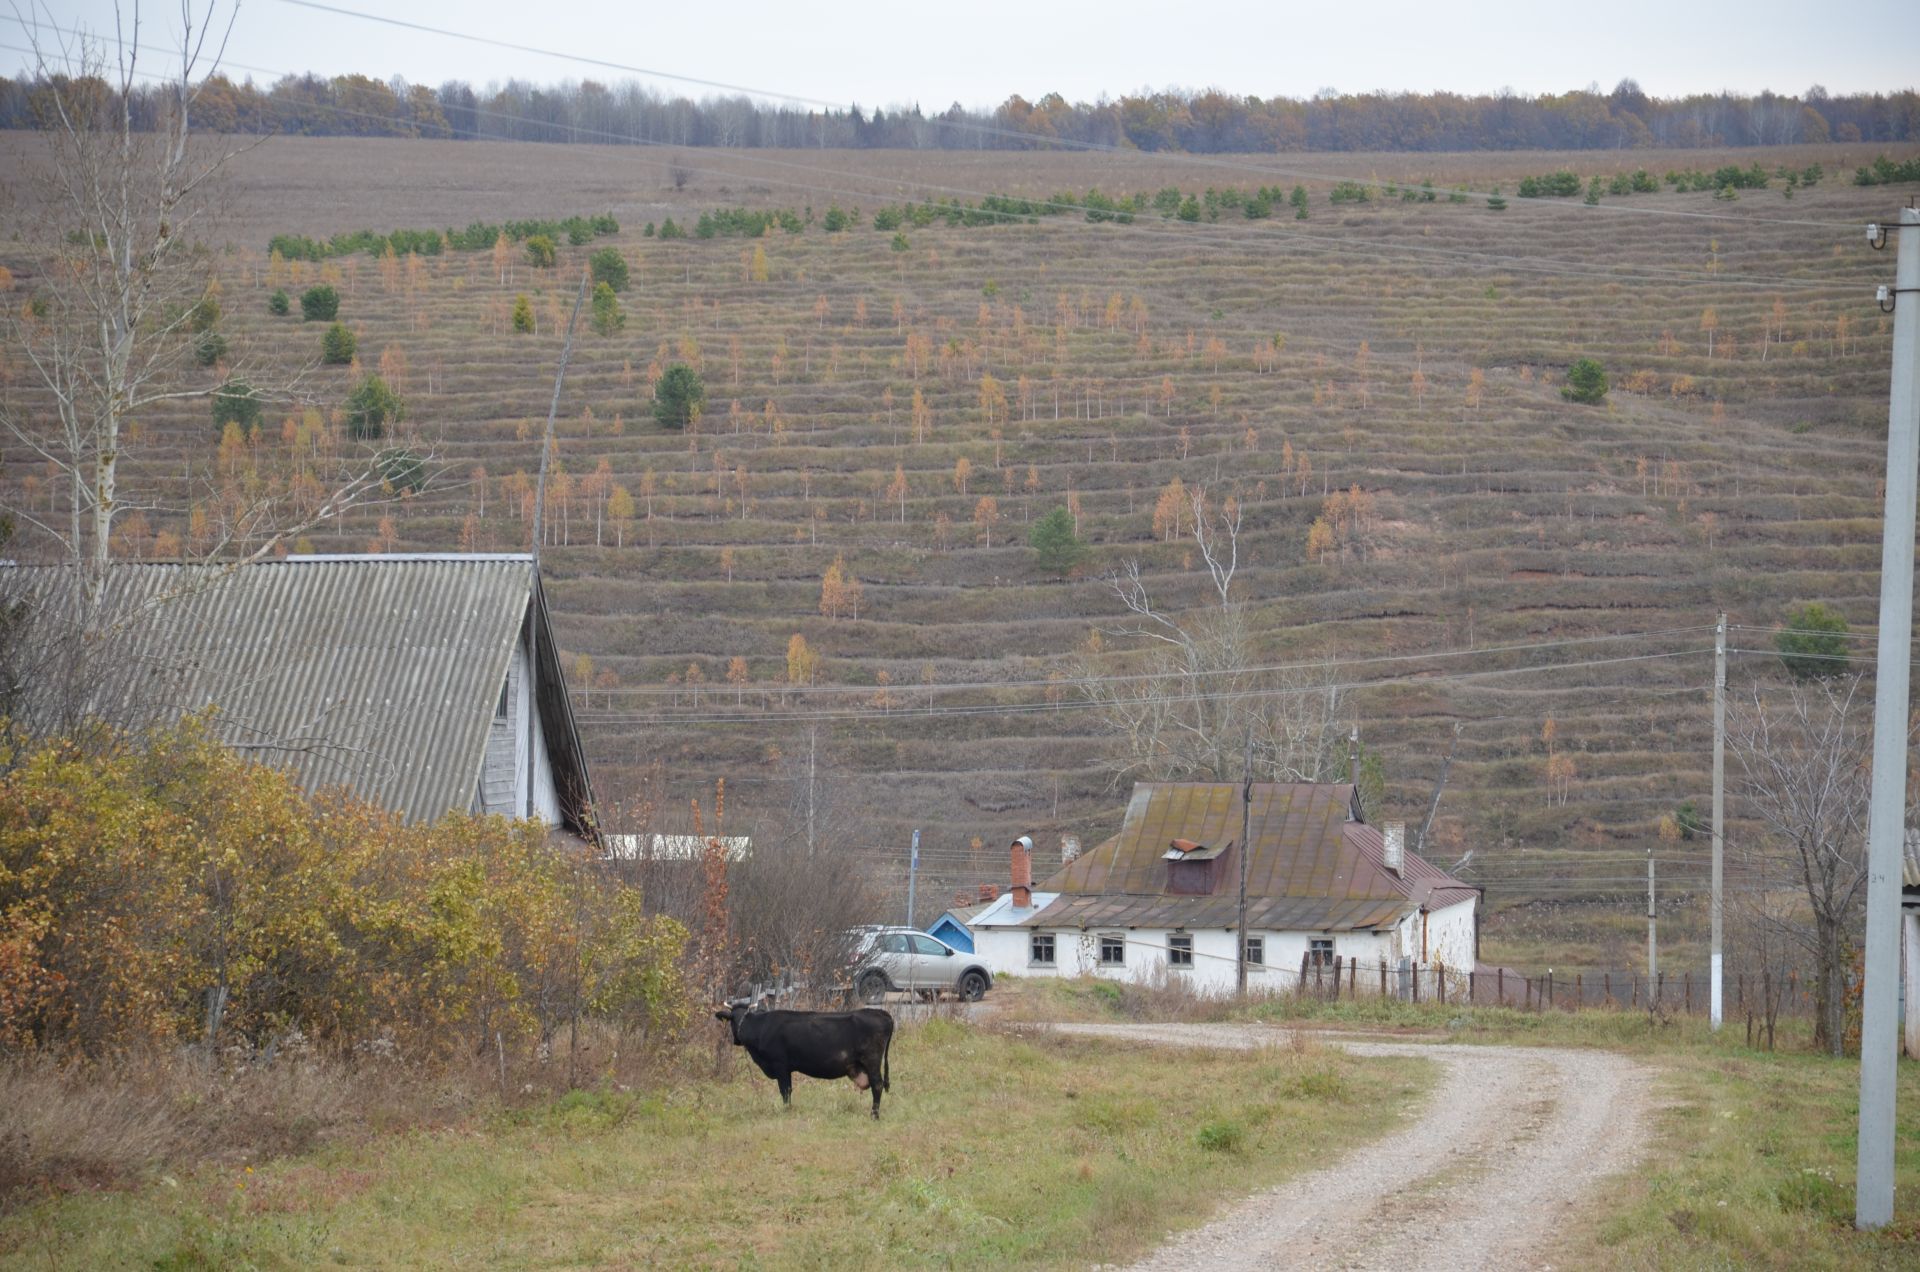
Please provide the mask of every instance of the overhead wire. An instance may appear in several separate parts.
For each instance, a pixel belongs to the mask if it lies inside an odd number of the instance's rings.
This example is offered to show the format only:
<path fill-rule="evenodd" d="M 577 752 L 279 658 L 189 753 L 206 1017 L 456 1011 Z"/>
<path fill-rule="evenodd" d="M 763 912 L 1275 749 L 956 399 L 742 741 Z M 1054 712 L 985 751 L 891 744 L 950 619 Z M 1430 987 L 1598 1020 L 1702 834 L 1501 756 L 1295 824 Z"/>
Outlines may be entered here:
<path fill-rule="evenodd" d="M 1767 289 L 1808 289 L 1843 285 L 1848 279 L 1718 273 L 1710 280 L 1687 271 L 1626 271 L 1595 262 L 1552 257 L 1481 252 L 1390 240 L 1387 244 L 1269 226 L 1238 233 L 1145 217 L 1131 225 L 1113 223 L 1102 226 L 1101 233 L 1146 232 L 1242 248 L 1274 246 L 1341 252 L 1385 260 L 1400 255 L 1484 263 L 1493 267 L 1593 279 L 1695 285 L 1703 281 Z M 940 194 L 986 200 L 992 192 L 911 179 L 870 177 L 818 164 L 725 152 L 730 162 L 824 174 L 839 179 L 911 187 Z M 646 148 L 680 151 L 686 148 L 656 139 L 541 120 L 475 106 L 474 114 Z M 282 102 L 268 95 L 264 100 L 270 108 L 285 112 L 314 109 L 348 117 L 413 126 L 416 122 L 406 117 L 359 110 L 321 102 Z M 761 175 L 760 180 L 812 193 L 858 198 L 887 197 L 876 191 L 817 184 Z M 677 160 L 673 164 L 707 176 L 740 177 L 737 171 L 701 167 Z M 1041 199 L 1028 202 L 1064 213 L 1083 213 L 1083 206 Z M 235 62 L 233 68 L 286 77 L 292 73 Z M 38 56 L 37 50 L 1 43 L 0 48 Z M 158 74 L 135 76 L 153 83 L 172 82 Z M 0 20 L 32 25 L 17 16 L 0 15 Z"/>
<path fill-rule="evenodd" d="M 854 104 L 702 78 L 516 42 L 310 0 L 281 0 L 283 4 L 494 47 L 727 92 L 848 112 Z M 989 125 L 928 115 L 922 120 L 932 126 L 1018 141 L 1027 146 L 1048 145 L 1091 152 L 1114 154 L 1132 153 L 1129 148 L 1114 144 L 1035 134 Z M 1347 179 L 1289 168 L 1179 152 L 1156 152 L 1156 159 L 1197 166 L 1233 169 L 1263 175 L 1334 181 Z M 1752 218 L 1723 213 L 1600 204 L 1612 211 L 1677 216 L 1752 224 L 1756 222 L 1850 231 L 1856 230 L 1855 224 L 1786 218 Z M 1487 192 L 1467 190 L 1466 194 L 1486 197 Z"/>
<path fill-rule="evenodd" d="M 1711 647 L 1473 672 L 1391 676 L 1372 680 L 1306 687 L 1265 686 L 1227 692 L 1143 696 L 1129 701 L 1136 703 L 1169 705 L 1194 702 L 1318 695 L 1330 692 L 1355 692 L 1392 684 L 1452 684 L 1500 676 L 1569 671 L 1602 666 L 1648 662 L 1679 657 L 1695 657 L 1711 653 Z M 594 724 L 766 724 L 771 718 L 790 721 L 876 719 L 874 709 L 859 710 L 811 709 L 773 714 L 765 712 L 685 713 L 646 714 L 590 709 L 576 714 Z M 1055 702 L 902 708 L 892 713 L 906 720 L 945 717 L 1045 714 L 1102 708 L 1105 704 L 1093 700 L 1063 700 Z"/>
<path fill-rule="evenodd" d="M 1485 656 L 1692 634 L 1714 630 L 1710 623 L 1657 629 L 1414 653 L 1329 657 L 1215 670 L 1203 669 L 1179 674 L 1180 679 L 1267 675 L 1332 668 Z M 1165 673 L 1140 672 L 1041 679 L 899 684 L 888 688 L 903 695 L 1027 688 L 1068 689 L 1098 684 L 1167 680 Z M 779 687 L 780 694 L 801 696 L 847 694 L 873 695 L 876 685 L 805 685 Z M 617 687 L 594 692 L 654 696 L 684 694 L 684 687 L 646 685 Z"/>

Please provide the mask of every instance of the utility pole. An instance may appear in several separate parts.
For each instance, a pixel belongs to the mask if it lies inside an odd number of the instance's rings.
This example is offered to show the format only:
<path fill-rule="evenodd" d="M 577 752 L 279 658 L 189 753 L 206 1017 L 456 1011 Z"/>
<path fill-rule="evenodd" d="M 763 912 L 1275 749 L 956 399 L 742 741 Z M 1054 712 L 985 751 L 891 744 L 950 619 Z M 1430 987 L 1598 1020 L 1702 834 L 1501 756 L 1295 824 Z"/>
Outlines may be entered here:
<path fill-rule="evenodd" d="M 1894 312 L 1876 683 L 1874 736 L 1868 836 L 1868 884 L 1862 1012 L 1856 1201 L 1856 1228 L 1879 1229 L 1893 1218 L 1900 900 L 1905 801 L 1915 541 L 1916 466 L 1920 464 L 1920 240 L 1920 211 L 1910 206 L 1900 212 L 1895 286 L 1880 291 L 1880 307 Z M 1868 226 L 1869 244 L 1884 248 L 1887 227 Z"/>
<path fill-rule="evenodd" d="M 1250 812 L 1252 777 L 1252 732 L 1250 724 L 1247 733 L 1243 769 L 1243 808 L 1242 831 L 1238 852 L 1236 993 L 1243 998 L 1247 987 L 1247 964 L 1248 918 L 1246 890 L 1250 849 Z"/>
<path fill-rule="evenodd" d="M 907 902 L 907 927 L 914 927 L 915 897 L 915 887 L 920 844 L 920 831 L 917 827 L 912 833 L 910 853 L 909 886 Z"/>
<path fill-rule="evenodd" d="M 1714 726 L 1714 747 L 1712 773 L 1712 820 L 1710 986 L 1710 1027 L 1716 1031 L 1721 1027 L 1723 1016 L 1723 901 L 1726 648 L 1727 615 L 1721 611 L 1716 624 L 1715 671 L 1713 704 Z"/>
<path fill-rule="evenodd" d="M 1647 942 L 1648 986 L 1650 1003 L 1657 976 L 1657 948 L 1655 878 L 1655 860 L 1652 849 L 1649 848 L 1647 862 L 1647 913 L 1648 933 Z"/>

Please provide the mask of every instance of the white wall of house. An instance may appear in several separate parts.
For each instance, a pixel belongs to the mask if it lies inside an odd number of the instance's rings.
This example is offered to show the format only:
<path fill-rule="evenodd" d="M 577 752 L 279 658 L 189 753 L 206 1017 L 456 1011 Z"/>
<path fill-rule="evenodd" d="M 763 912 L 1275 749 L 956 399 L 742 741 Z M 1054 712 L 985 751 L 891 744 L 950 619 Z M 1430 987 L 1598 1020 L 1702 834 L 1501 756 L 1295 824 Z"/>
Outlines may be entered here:
<path fill-rule="evenodd" d="M 1475 939 L 1477 899 L 1471 898 L 1426 914 L 1426 956 L 1419 961 L 1427 965 L 1442 965 L 1450 969 L 1472 969 L 1475 965 Z"/>
<path fill-rule="evenodd" d="M 518 818 L 531 816 L 557 826 L 562 817 L 542 722 L 534 706 L 527 650 L 524 641 L 516 644 L 510 660 L 506 689 L 506 715 L 496 715 L 489 731 L 487 748 L 475 801 L 475 810 Z"/>
<path fill-rule="evenodd" d="M 1076 977 L 1084 974 L 1106 979 L 1152 979 L 1161 973 L 1190 978 L 1195 987 L 1208 992 L 1231 992 L 1236 985 L 1235 932 L 1230 929 L 1202 929 L 1180 933 L 1194 938 L 1192 967 L 1171 967 L 1167 955 L 1173 931 L 1162 929 L 993 928 L 973 926 L 976 953 L 995 975 Z M 1391 963 L 1395 942 L 1393 932 L 1280 932 L 1255 930 L 1249 933 L 1263 942 L 1263 963 L 1249 967 L 1249 985 L 1254 988 L 1294 988 L 1303 957 L 1313 940 L 1331 940 L 1336 959 L 1358 958 L 1362 970 L 1376 966 L 1384 956 Z M 1035 932 L 1054 936 L 1055 962 L 1051 965 L 1033 963 L 1030 953 Z M 1125 961 L 1117 965 L 1100 962 L 1101 936 L 1122 937 Z"/>
<path fill-rule="evenodd" d="M 970 925 L 977 954 L 995 975 L 1076 977 L 1086 975 L 1109 979 L 1149 979 L 1162 972 L 1189 978 L 1206 992 L 1231 991 L 1236 985 L 1235 932 L 1230 929 L 1200 929 L 1184 934 L 1193 937 L 1192 967 L 1171 966 L 1167 954 L 1174 931 L 1162 929 L 1088 929 L 979 925 Z M 1250 931 L 1263 943 L 1263 963 L 1249 968 L 1250 987 L 1293 988 L 1303 960 L 1316 941 L 1331 941 L 1335 960 L 1357 959 L 1362 977 L 1384 961 L 1393 968 L 1406 956 L 1426 966 L 1472 967 L 1476 900 L 1470 899 L 1425 915 L 1412 912 L 1392 928 L 1376 932 Z M 1052 965 L 1032 961 L 1032 938 L 1037 932 L 1053 935 L 1055 956 Z M 1122 937 L 1125 960 L 1118 964 L 1100 962 L 1101 935 Z M 1423 919 L 1426 957 L 1421 957 Z"/>

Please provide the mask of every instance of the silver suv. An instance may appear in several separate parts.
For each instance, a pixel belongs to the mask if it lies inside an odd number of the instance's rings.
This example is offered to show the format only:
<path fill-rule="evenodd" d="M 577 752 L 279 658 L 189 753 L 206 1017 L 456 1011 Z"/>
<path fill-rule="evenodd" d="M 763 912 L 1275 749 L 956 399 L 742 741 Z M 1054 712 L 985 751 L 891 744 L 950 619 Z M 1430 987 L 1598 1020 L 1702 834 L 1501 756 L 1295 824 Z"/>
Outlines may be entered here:
<path fill-rule="evenodd" d="M 992 985 L 991 975 L 981 962 L 916 929 L 904 927 L 874 927 L 855 930 L 853 984 L 857 997 L 871 1003 L 890 990 L 914 991 L 927 996 L 947 992 L 969 1001 L 979 1000 Z"/>

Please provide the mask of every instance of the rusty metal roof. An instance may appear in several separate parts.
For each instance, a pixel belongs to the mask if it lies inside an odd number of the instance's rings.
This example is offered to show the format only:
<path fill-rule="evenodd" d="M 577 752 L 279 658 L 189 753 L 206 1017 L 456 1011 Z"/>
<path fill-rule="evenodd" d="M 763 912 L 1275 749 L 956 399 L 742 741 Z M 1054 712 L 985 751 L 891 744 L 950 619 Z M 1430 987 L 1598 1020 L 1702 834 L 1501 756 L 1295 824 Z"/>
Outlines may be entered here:
<path fill-rule="evenodd" d="M 101 692 L 100 706 L 112 719 L 137 703 L 151 719 L 216 708 L 215 731 L 234 747 L 285 768 L 310 789 L 341 785 L 416 822 L 472 808 L 491 723 L 514 647 L 529 622 L 538 634 L 537 700 L 566 825 L 581 831 L 591 799 L 584 758 L 531 558 L 523 554 L 425 554 L 335 557 L 297 556 L 230 569 L 217 566 L 117 563 L 108 575 L 107 612 L 124 616 L 114 652 L 117 674 Z"/>
<path fill-rule="evenodd" d="M 1268 929 L 1350 930 L 1380 926 L 1415 908 L 1439 909 L 1477 895 L 1476 890 L 1409 852 L 1398 875 L 1385 867 L 1383 834 L 1357 817 L 1351 784 L 1254 784 L 1248 811 L 1251 849 L 1246 861 L 1250 924 Z M 1237 914 L 1237 852 L 1242 820 L 1242 786 L 1237 783 L 1166 783 L 1136 785 L 1119 834 L 1062 867 L 1039 887 L 1064 894 L 1039 917 L 1044 923 L 1075 926 L 1204 927 L 1232 926 Z M 1171 890 L 1166 851 L 1175 837 L 1233 849 L 1212 896 L 1175 895 Z"/>

